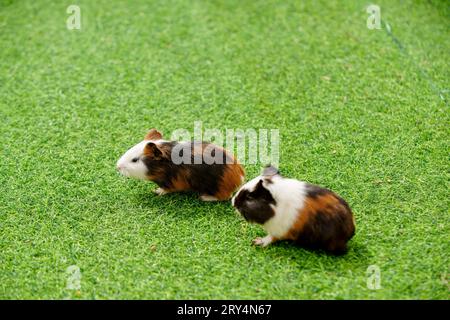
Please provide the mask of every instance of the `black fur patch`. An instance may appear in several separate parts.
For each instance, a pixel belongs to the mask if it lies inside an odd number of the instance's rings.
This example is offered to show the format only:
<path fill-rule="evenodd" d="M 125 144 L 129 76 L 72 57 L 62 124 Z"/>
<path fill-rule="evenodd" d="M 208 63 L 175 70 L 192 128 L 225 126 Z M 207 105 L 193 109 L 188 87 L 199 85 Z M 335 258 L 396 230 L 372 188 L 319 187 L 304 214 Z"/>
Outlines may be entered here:
<path fill-rule="evenodd" d="M 327 194 L 334 194 L 332 191 L 325 188 L 323 188 L 319 186 L 311 184 L 306 184 L 305 189 L 306 187 L 306 195 L 311 198 L 316 198 L 319 196 L 321 196 Z"/>
<path fill-rule="evenodd" d="M 263 186 L 263 180 L 260 180 L 256 186 L 254 191 L 245 190 L 241 190 L 236 197 L 234 203 L 235 208 L 239 210 L 239 211 L 247 221 L 256 223 L 263 224 L 275 215 L 271 205 L 276 205 L 276 202 L 269 191 Z"/>

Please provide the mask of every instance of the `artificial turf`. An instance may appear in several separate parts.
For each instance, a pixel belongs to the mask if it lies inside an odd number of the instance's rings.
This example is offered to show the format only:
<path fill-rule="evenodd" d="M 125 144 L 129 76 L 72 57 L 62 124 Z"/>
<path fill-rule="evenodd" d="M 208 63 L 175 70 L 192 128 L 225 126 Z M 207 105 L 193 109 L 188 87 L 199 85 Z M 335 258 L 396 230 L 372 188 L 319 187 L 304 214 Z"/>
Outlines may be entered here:
<path fill-rule="evenodd" d="M 449 74 L 449 5 L 444 1 L 377 1 L 383 22 L 381 31 L 366 28 L 366 1 L 75 1 L 81 8 L 82 30 L 66 29 L 68 1 L 28 1 L 0 0 L 0 298 L 77 299 L 131 298 L 168 299 L 206 298 L 265 299 L 449 299 L 449 117 L 448 102 Z M 337 257 L 296 248 L 285 242 L 263 249 L 251 246 L 251 239 L 265 234 L 259 226 L 246 224 L 228 203 L 203 203 L 192 194 L 154 195 L 155 184 L 119 177 L 114 164 L 125 150 L 142 139 L 147 129 L 155 126 L 167 135 L 179 127 L 192 130 L 194 121 L 202 121 L 205 128 L 276 128 L 280 130 L 280 169 L 283 174 L 334 189 L 350 203 L 356 218 L 357 230 L 347 255 Z M 82 275 L 79 291 L 67 287 L 67 267 L 77 265 Z M 366 269 L 373 264 L 380 269 L 381 289 L 368 289 Z M 245 165 L 248 180 L 259 173 L 261 164 Z"/>

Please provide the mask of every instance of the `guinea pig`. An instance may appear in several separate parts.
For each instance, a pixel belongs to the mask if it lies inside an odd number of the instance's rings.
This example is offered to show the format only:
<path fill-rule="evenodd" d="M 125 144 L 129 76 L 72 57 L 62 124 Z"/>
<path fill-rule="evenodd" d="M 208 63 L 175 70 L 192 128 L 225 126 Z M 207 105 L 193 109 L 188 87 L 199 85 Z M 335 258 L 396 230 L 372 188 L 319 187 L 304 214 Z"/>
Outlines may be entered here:
<path fill-rule="evenodd" d="M 290 240 L 298 246 L 309 249 L 320 249 L 333 254 L 344 254 L 347 250 L 347 243 L 355 233 L 355 221 L 348 203 L 335 193 L 327 189 L 298 180 L 283 177 L 276 168 L 269 166 L 264 169 L 262 175 L 257 177 L 243 185 L 232 199 L 232 204 L 245 219 L 249 222 L 261 224 L 268 233 L 266 237 L 253 239 L 254 244 L 264 247 L 278 240 Z"/>
<path fill-rule="evenodd" d="M 234 191 L 243 183 L 245 175 L 243 168 L 232 155 L 222 148 L 211 143 L 194 141 L 182 142 L 164 140 L 161 133 L 157 129 L 152 129 L 145 135 L 144 140 L 129 149 L 117 162 L 117 169 L 122 175 L 133 178 L 154 181 L 159 187 L 155 192 L 159 195 L 182 191 L 193 191 L 200 194 L 200 199 L 204 201 L 221 201 L 230 199 Z"/>

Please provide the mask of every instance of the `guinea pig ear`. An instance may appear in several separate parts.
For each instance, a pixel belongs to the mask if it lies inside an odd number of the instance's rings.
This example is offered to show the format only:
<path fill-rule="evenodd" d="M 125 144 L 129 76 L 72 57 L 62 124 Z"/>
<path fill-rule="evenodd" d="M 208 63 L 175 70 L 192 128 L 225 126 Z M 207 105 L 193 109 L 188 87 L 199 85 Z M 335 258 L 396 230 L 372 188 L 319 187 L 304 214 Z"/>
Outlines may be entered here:
<path fill-rule="evenodd" d="M 280 174 L 277 168 L 273 167 L 275 166 L 267 165 L 263 170 L 262 175 L 268 177 L 275 176 Z"/>
<path fill-rule="evenodd" d="M 162 139 L 162 134 L 158 130 L 153 128 L 152 130 L 151 128 L 144 138 L 144 140 L 157 140 Z"/>
<path fill-rule="evenodd" d="M 155 143 L 151 142 L 148 142 L 144 148 L 144 155 L 149 156 L 155 157 L 159 157 L 162 156 L 162 152 Z"/>

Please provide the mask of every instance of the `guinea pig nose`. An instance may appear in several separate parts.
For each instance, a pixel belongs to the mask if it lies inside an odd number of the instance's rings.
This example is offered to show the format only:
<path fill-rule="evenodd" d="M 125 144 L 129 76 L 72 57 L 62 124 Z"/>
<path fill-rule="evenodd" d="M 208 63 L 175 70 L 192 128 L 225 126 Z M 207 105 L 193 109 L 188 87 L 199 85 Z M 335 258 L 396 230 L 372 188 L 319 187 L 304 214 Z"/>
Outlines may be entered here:
<path fill-rule="evenodd" d="M 119 172 L 123 167 L 123 166 L 118 164 L 116 167 L 116 168 Z"/>

